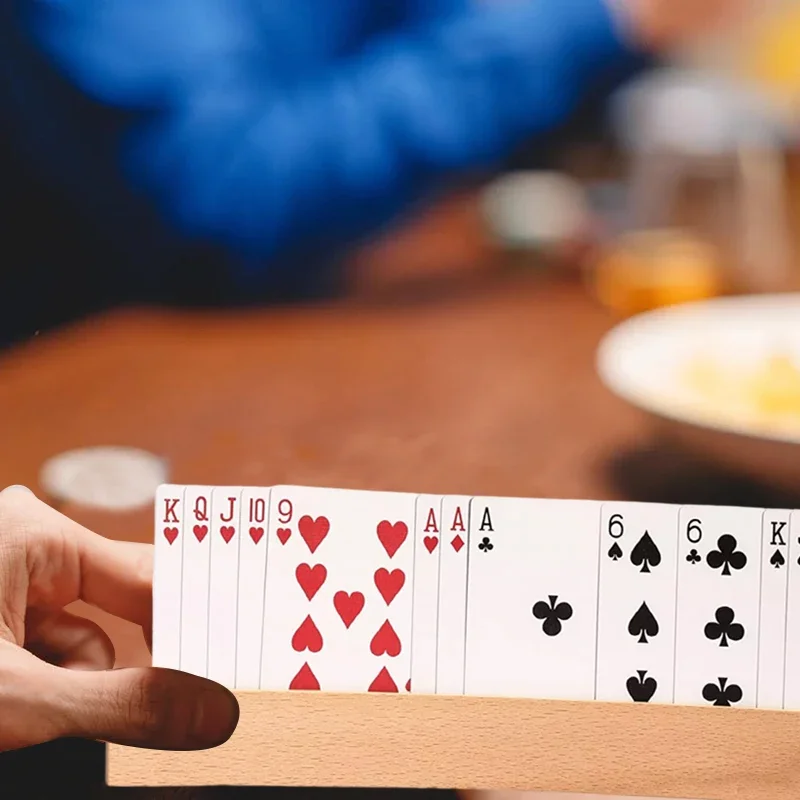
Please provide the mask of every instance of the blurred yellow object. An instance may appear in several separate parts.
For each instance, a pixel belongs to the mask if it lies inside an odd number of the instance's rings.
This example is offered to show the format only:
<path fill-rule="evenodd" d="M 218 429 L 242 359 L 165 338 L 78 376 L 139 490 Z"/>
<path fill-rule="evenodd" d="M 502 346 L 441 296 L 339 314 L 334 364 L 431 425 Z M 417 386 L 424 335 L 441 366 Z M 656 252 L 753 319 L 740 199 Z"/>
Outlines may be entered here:
<path fill-rule="evenodd" d="M 723 293 L 723 282 L 718 255 L 713 247 L 685 232 L 668 230 L 641 232 L 625 235 L 599 256 L 593 267 L 591 279 L 598 300 L 619 315 L 625 317 L 666 306 L 711 298 Z"/>
<path fill-rule="evenodd" d="M 795 416 L 800 422 L 800 368 L 786 355 L 777 355 L 769 359 L 760 370 L 756 372 L 747 390 L 755 407 L 766 414 L 782 415 L 787 414 Z"/>
<path fill-rule="evenodd" d="M 795 107 L 800 103 L 800 5 L 794 3 L 792 7 L 772 16 L 756 37 L 754 45 L 745 58 L 744 70 L 747 77 L 762 85 L 777 100 Z"/>
<path fill-rule="evenodd" d="M 762 430 L 800 431 L 800 365 L 789 355 L 778 353 L 763 360 L 754 368 L 746 369 L 739 365 L 731 365 L 726 367 L 706 356 L 696 358 L 687 366 L 683 375 L 683 383 L 691 392 L 692 404 L 715 418 L 740 423 L 747 422 Z"/>

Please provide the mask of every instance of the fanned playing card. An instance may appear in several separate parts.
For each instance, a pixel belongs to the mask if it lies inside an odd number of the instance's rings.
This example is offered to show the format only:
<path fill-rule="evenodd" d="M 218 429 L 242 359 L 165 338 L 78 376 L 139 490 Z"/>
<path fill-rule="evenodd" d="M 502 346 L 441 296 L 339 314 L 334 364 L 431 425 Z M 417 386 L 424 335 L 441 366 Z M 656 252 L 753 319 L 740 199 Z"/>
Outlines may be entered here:
<path fill-rule="evenodd" d="M 270 492 L 269 488 L 244 487 L 241 497 L 236 649 L 236 677 L 235 686 L 239 689 L 252 690 L 260 688 L 264 602 L 267 556 L 267 533 Z"/>
<path fill-rule="evenodd" d="M 466 628 L 467 563 L 469 549 L 469 512 L 470 496 L 450 496 L 442 498 L 442 536 L 440 562 L 440 580 L 438 618 L 436 690 L 438 694 L 461 695 L 464 691 L 464 667 Z"/>
<path fill-rule="evenodd" d="M 235 688 L 236 668 L 237 609 L 238 601 L 240 527 L 240 507 L 241 487 L 216 487 L 212 490 L 210 539 L 209 601 L 208 637 L 209 641 L 207 677 L 230 688 Z"/>
<path fill-rule="evenodd" d="M 158 488 L 155 500 L 155 531 L 153 589 L 152 662 L 154 666 L 175 669 L 180 667 L 181 616 L 181 595 L 183 559 L 184 486 L 163 485 Z"/>
<path fill-rule="evenodd" d="M 595 699 L 616 702 L 671 703 L 673 695 L 676 591 L 677 581 L 678 507 L 667 505 L 635 503 L 606 503 L 602 507 L 598 628 L 597 687 Z"/>
<path fill-rule="evenodd" d="M 467 603 L 465 694 L 585 700 L 594 699 L 600 517 L 601 504 L 590 501 L 533 500 L 477 497 L 471 500 Z"/>
<path fill-rule="evenodd" d="M 790 528 L 788 590 L 787 603 L 785 671 L 784 682 L 784 709 L 800 711 L 800 511 L 794 510 L 791 515 Z"/>
<path fill-rule="evenodd" d="M 756 700 L 758 658 L 763 509 L 695 506 L 681 508 L 678 565 L 678 594 L 676 621 L 676 667 L 674 702 L 683 705 L 705 705 L 723 707 L 754 707 Z"/>
<path fill-rule="evenodd" d="M 411 667 L 411 681 L 410 688 L 413 692 L 432 694 L 436 692 L 436 671 L 439 581 L 439 565 L 441 550 L 441 511 L 442 497 L 437 495 L 421 495 L 417 498 L 416 505 L 413 579 Z"/>
<path fill-rule="evenodd" d="M 203 677 L 207 677 L 208 663 L 209 578 L 211 563 L 211 499 L 213 486 L 186 486 L 184 498 L 183 571 L 181 613 L 180 670 Z"/>
<path fill-rule="evenodd" d="M 261 689 L 297 689 L 354 692 L 372 691 L 393 692 L 405 690 L 410 680 L 415 501 L 417 495 L 290 486 L 272 487 L 269 517 Z"/>
<path fill-rule="evenodd" d="M 784 702 L 784 674 L 786 655 L 788 574 L 790 528 L 791 512 L 784 510 L 767 510 L 763 518 L 761 569 L 761 592 L 759 626 L 758 682 L 756 704 L 758 708 L 782 709 Z"/>

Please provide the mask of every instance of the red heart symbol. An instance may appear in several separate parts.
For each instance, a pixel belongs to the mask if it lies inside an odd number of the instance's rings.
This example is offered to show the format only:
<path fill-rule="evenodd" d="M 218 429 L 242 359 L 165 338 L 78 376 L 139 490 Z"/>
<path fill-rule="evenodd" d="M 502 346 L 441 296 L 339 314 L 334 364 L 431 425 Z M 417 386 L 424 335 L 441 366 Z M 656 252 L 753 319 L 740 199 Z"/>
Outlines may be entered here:
<path fill-rule="evenodd" d="M 404 572 L 400 569 L 396 569 L 391 572 L 384 568 L 380 568 L 374 574 L 374 581 L 377 588 L 388 606 L 403 587 L 405 580 Z"/>
<path fill-rule="evenodd" d="M 316 677 L 307 663 L 304 664 L 289 684 L 289 690 L 320 690 L 320 686 Z"/>
<path fill-rule="evenodd" d="M 378 656 L 385 654 L 395 658 L 401 651 L 401 642 L 388 619 L 383 624 L 371 640 L 370 646 L 370 650 L 373 655 Z"/>
<path fill-rule="evenodd" d="M 296 569 L 296 578 L 302 589 L 310 602 L 313 598 L 325 581 L 327 576 L 327 571 L 324 565 L 318 564 L 313 567 L 306 563 L 301 563 Z"/>
<path fill-rule="evenodd" d="M 306 649 L 313 653 L 317 653 L 322 649 L 323 643 L 322 637 L 317 627 L 309 615 L 308 615 L 295 632 L 291 640 L 293 649 L 296 651 L 301 652 Z"/>
<path fill-rule="evenodd" d="M 410 679 L 406 682 L 405 686 L 405 690 L 408 692 L 412 691 L 411 690 L 411 679 Z"/>
<path fill-rule="evenodd" d="M 425 546 L 429 553 L 433 553 L 437 546 L 439 541 L 438 537 L 432 536 L 427 536 L 422 540 Z"/>
<path fill-rule="evenodd" d="M 348 593 L 343 591 L 339 591 L 334 596 L 333 600 L 335 608 L 343 622 L 347 629 L 361 612 L 364 606 L 364 595 L 359 592 Z"/>
<path fill-rule="evenodd" d="M 301 536 L 304 540 L 309 548 L 312 555 L 327 535 L 330 527 L 329 520 L 323 516 L 314 519 L 306 514 L 298 521 L 298 528 Z"/>
<path fill-rule="evenodd" d="M 387 670 L 384 666 L 370 685 L 367 691 L 374 692 L 398 692 L 397 686 Z"/>
<path fill-rule="evenodd" d="M 288 528 L 278 528 L 276 532 L 278 539 L 284 546 L 289 539 L 292 531 Z"/>
<path fill-rule="evenodd" d="M 223 539 L 227 543 L 229 543 L 235 534 L 235 530 L 234 526 L 221 526 L 220 533 Z"/>
<path fill-rule="evenodd" d="M 177 538 L 179 531 L 177 527 L 166 527 L 163 531 L 165 537 L 170 545 L 174 543 Z"/>
<path fill-rule="evenodd" d="M 208 527 L 205 525 L 194 525 L 193 532 L 198 542 L 202 542 L 206 535 L 208 531 Z"/>
<path fill-rule="evenodd" d="M 249 534 L 254 543 L 257 544 L 261 539 L 263 537 L 264 531 L 263 527 L 250 527 Z"/>
<path fill-rule="evenodd" d="M 380 522 L 377 528 L 377 533 L 378 537 L 386 551 L 389 558 L 392 558 L 399 548 L 407 538 L 408 532 L 407 525 L 403 522 L 398 522 L 393 524 L 385 520 Z"/>

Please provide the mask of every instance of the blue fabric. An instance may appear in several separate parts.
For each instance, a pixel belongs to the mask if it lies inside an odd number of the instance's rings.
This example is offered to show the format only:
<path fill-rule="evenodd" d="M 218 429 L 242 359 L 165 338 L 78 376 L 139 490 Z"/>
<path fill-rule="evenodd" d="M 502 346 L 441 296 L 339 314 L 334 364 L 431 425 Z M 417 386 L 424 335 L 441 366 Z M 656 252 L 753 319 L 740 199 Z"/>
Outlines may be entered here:
<path fill-rule="evenodd" d="M 452 172 L 490 165 L 527 136 L 552 128 L 568 114 L 586 85 L 600 70 L 629 58 L 602 0 L 142 0 L 4 0 L 0 20 L 0 50 L 5 79 L 0 85 L 3 120 L 16 149 L 98 234 L 124 249 L 136 280 L 156 290 L 175 254 L 187 246 L 208 246 L 223 254 L 229 276 L 241 286 L 264 284 L 281 263 L 303 271 L 303 254 L 330 252 L 388 222 Z"/>

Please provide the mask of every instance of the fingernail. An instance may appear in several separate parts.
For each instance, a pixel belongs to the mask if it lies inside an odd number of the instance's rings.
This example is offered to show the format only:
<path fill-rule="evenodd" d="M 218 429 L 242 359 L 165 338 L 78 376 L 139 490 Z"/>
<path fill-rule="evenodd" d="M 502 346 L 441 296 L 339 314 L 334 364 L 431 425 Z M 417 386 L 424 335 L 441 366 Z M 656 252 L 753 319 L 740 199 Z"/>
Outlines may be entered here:
<path fill-rule="evenodd" d="M 239 717 L 239 708 L 237 699 L 231 692 L 220 685 L 212 689 L 208 689 L 199 697 L 194 710 L 190 735 L 196 744 L 203 748 L 210 748 L 222 744 L 229 739 L 236 727 Z"/>
<path fill-rule="evenodd" d="M 32 490 L 27 487 L 23 485 L 12 485 L 7 487 L 7 490 L 13 489 L 18 490 L 22 490 L 27 492 L 33 494 Z"/>

